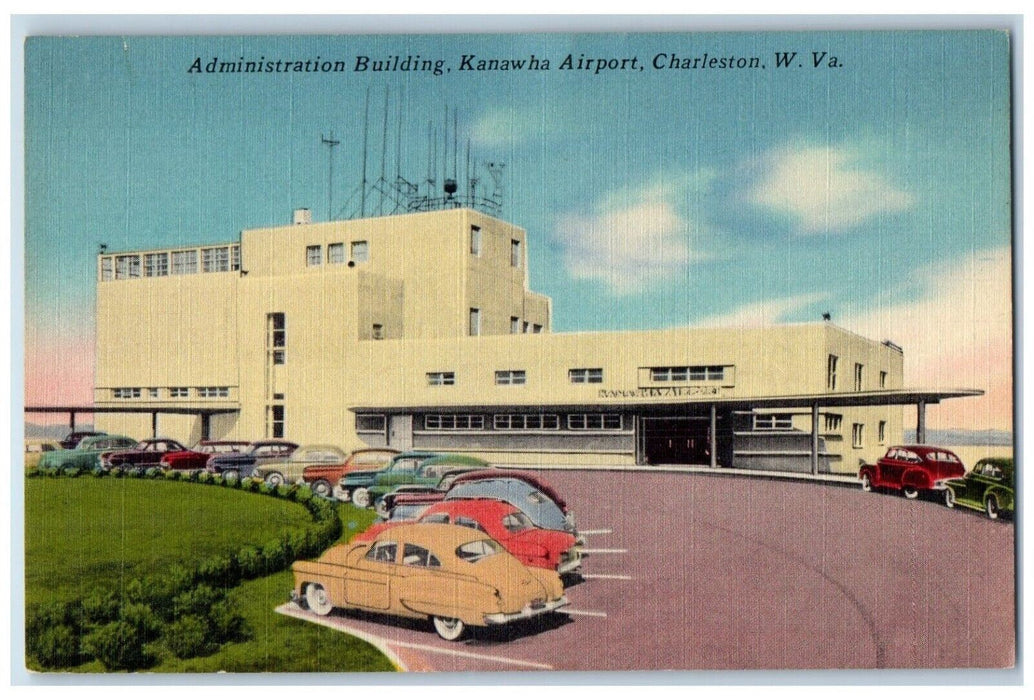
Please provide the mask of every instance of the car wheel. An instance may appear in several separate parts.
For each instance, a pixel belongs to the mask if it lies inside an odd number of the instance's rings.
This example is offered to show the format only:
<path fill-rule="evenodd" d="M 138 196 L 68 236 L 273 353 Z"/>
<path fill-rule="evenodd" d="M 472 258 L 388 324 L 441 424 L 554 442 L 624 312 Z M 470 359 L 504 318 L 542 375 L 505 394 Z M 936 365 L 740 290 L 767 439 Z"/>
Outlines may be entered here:
<path fill-rule="evenodd" d="M 359 508 L 366 508 L 370 506 L 370 502 L 371 500 L 369 492 L 366 488 L 358 488 L 353 491 L 352 496 L 352 504 Z"/>
<path fill-rule="evenodd" d="M 904 496 L 908 499 L 915 499 L 919 497 L 919 492 L 917 488 L 912 486 L 907 486 L 903 488 Z"/>
<path fill-rule="evenodd" d="M 311 583 L 307 585 L 305 593 L 305 601 L 308 608 L 318 615 L 325 616 L 329 614 L 333 608 L 326 591 L 323 586 L 315 583 Z"/>
<path fill-rule="evenodd" d="M 863 492 L 871 492 L 873 488 L 871 480 L 869 474 L 862 474 L 861 479 L 861 487 Z"/>
<path fill-rule="evenodd" d="M 266 484 L 272 487 L 281 486 L 284 482 L 284 478 L 282 474 L 278 472 L 272 472 L 266 476 L 265 481 Z"/>
<path fill-rule="evenodd" d="M 987 498 L 985 505 L 985 511 L 989 519 L 998 519 L 1000 511 L 996 496 L 992 495 Z"/>
<path fill-rule="evenodd" d="M 455 641 L 461 638 L 466 630 L 465 624 L 460 620 L 456 618 L 448 618 L 436 616 L 433 619 L 435 629 L 438 635 L 445 640 L 450 641 Z"/>
<path fill-rule="evenodd" d="M 237 470 L 232 469 L 222 472 L 223 480 L 231 481 L 235 481 L 239 479 L 239 474 Z"/>
<path fill-rule="evenodd" d="M 311 490 L 316 495 L 325 498 L 331 498 L 333 490 L 330 482 L 324 479 L 319 479 L 312 485 Z"/>
<path fill-rule="evenodd" d="M 954 508 L 956 504 L 955 493 L 949 488 L 945 488 L 944 499 L 945 505 L 949 508 Z"/>
<path fill-rule="evenodd" d="M 374 509 L 377 515 L 382 518 L 388 519 L 390 512 L 385 499 L 383 497 L 376 500 L 374 505 Z"/>

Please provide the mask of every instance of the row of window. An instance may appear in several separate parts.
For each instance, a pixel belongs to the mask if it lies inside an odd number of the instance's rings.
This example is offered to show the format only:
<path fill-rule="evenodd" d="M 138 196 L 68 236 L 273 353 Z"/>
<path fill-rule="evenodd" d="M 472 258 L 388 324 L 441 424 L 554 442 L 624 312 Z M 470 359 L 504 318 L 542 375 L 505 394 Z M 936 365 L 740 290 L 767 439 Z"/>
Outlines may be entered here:
<path fill-rule="evenodd" d="M 228 398 L 230 389 L 226 386 L 210 386 L 206 387 L 168 387 L 166 391 L 169 398 L 190 398 L 192 389 L 196 398 Z M 138 399 L 145 396 L 150 399 L 161 399 L 162 389 L 157 387 L 120 387 L 111 389 L 113 399 Z"/>
<path fill-rule="evenodd" d="M 839 360 L 838 356 L 830 354 L 827 361 L 827 389 L 832 391 L 837 389 L 837 377 Z M 864 384 L 864 365 L 860 363 L 854 363 L 853 386 L 853 391 L 862 391 Z M 886 389 L 887 371 L 880 371 L 878 387 L 881 389 Z"/>
<path fill-rule="evenodd" d="M 510 334 L 531 333 L 541 333 L 544 325 L 527 321 L 522 321 L 519 317 L 510 316 Z M 468 326 L 468 334 L 471 336 L 477 336 L 481 334 L 481 312 L 479 308 L 470 307 L 469 311 Z"/>
<path fill-rule="evenodd" d="M 349 261 L 354 264 L 366 263 L 369 259 L 369 246 L 366 240 L 350 242 L 350 258 L 346 259 L 344 242 L 331 243 L 326 246 L 326 264 L 344 264 Z M 324 260 L 324 249 L 322 245 L 315 244 L 306 246 L 306 266 L 310 267 L 322 265 Z"/>
<path fill-rule="evenodd" d="M 499 431 L 526 431 L 559 430 L 563 422 L 570 431 L 584 431 L 621 430 L 623 426 L 621 413 L 583 413 L 566 415 L 566 420 L 562 422 L 560 414 L 546 413 L 518 413 L 516 414 L 495 414 L 490 416 L 492 429 Z M 423 429 L 429 431 L 484 431 L 489 416 L 481 414 L 428 414 L 423 416 Z M 366 426 L 380 425 L 383 431 L 383 421 L 367 420 Z M 369 419 L 377 417 L 363 416 L 357 418 L 357 431 L 359 428 L 359 418 Z"/>
<path fill-rule="evenodd" d="M 724 366 L 711 367 L 651 368 L 651 380 L 659 382 L 682 381 L 708 381 L 724 379 Z M 568 370 L 569 382 L 575 384 L 598 384 L 603 382 L 604 374 L 603 368 L 574 368 Z M 495 384 L 500 385 L 522 385 L 527 383 L 526 370 L 497 370 L 495 374 Z M 426 372 L 428 386 L 449 386 L 457 384 L 455 372 L 448 371 Z"/>
<path fill-rule="evenodd" d="M 137 254 L 126 254 L 101 257 L 100 280 L 105 281 L 191 274 L 198 273 L 200 259 L 200 271 L 205 273 L 214 272 L 239 271 L 241 266 L 239 245 L 230 245 L 195 249 Z"/>
<path fill-rule="evenodd" d="M 682 366 L 680 367 L 659 367 L 651 368 L 650 373 L 651 380 L 657 382 L 700 381 L 721 381 L 725 379 L 725 366 Z"/>
<path fill-rule="evenodd" d="M 757 431 L 772 431 L 789 430 L 793 428 L 791 414 L 760 414 L 753 415 L 753 428 Z M 824 415 L 824 426 L 826 432 L 839 432 L 842 425 L 842 415 L 829 413 Z M 864 424 L 854 423 L 852 427 L 852 446 L 856 448 L 862 448 L 864 439 Z M 878 421 L 878 444 L 885 444 L 886 421 Z"/>

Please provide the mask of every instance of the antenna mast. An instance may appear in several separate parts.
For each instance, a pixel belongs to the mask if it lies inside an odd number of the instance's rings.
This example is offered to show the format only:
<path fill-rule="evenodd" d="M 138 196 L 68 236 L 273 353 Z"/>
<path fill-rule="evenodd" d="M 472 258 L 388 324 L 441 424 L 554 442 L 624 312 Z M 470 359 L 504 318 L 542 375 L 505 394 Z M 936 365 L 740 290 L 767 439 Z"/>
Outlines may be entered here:
<path fill-rule="evenodd" d="M 366 93 L 364 116 L 363 135 L 362 170 L 361 179 L 360 208 L 360 218 L 365 218 L 365 209 L 367 182 L 366 174 L 367 170 L 368 123 L 369 119 L 369 97 L 370 89 L 368 85 Z"/>
<path fill-rule="evenodd" d="M 333 209 L 332 204 L 333 182 L 333 160 L 332 155 L 334 147 L 340 144 L 340 141 L 334 139 L 333 129 L 331 130 L 329 138 L 325 137 L 321 134 L 321 142 L 328 147 L 328 216 L 327 220 L 331 222 Z"/>

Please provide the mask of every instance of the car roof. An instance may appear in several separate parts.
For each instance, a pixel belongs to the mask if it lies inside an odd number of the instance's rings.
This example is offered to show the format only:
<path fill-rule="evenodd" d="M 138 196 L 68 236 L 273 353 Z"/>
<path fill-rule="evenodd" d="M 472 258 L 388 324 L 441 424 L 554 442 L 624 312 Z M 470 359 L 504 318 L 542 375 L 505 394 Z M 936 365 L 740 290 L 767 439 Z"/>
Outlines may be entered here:
<path fill-rule="evenodd" d="M 471 528 L 449 524 L 429 523 L 415 523 L 403 522 L 386 530 L 378 535 L 375 541 L 382 538 L 401 541 L 418 545 L 425 544 L 432 549 L 438 548 L 442 552 L 452 552 L 460 545 L 473 541 L 491 539 L 485 534 Z"/>
<path fill-rule="evenodd" d="M 495 479 L 516 479 L 527 483 L 540 491 L 552 500 L 562 509 L 566 509 L 566 503 L 556 490 L 538 474 L 533 472 L 517 470 L 497 469 L 478 470 L 459 475 L 453 482 L 453 486 L 464 483 L 469 483 L 475 481 Z"/>
<path fill-rule="evenodd" d="M 490 464 L 484 460 L 476 457 L 460 454 L 449 453 L 445 454 L 439 454 L 424 461 L 421 466 L 436 465 L 448 465 L 453 464 L 459 466 L 473 466 L 490 467 Z"/>
<path fill-rule="evenodd" d="M 925 444 L 915 444 L 913 445 L 899 445 L 888 448 L 888 451 L 894 449 L 900 449 L 913 451 L 919 454 L 927 454 L 931 452 L 947 452 L 953 454 L 955 453 L 947 448 Z"/>
<path fill-rule="evenodd" d="M 272 439 L 270 440 L 260 440 L 249 443 L 252 446 L 282 445 L 297 448 L 299 444 L 288 441 L 276 439 Z"/>
<path fill-rule="evenodd" d="M 509 503 L 495 499 L 468 499 L 446 500 L 430 505 L 426 513 L 468 513 L 493 517 L 506 515 L 521 510 L 515 506 Z"/>

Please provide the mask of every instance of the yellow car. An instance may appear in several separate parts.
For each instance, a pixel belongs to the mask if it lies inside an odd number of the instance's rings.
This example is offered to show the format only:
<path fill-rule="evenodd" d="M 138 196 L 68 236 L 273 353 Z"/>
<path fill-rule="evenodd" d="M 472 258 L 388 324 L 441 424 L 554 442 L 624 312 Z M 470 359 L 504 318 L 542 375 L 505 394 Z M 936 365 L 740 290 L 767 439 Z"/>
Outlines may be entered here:
<path fill-rule="evenodd" d="M 63 449 L 59 440 L 46 438 L 26 438 L 24 442 L 25 452 L 25 467 L 30 468 L 37 467 L 44 452 L 50 452 Z"/>
<path fill-rule="evenodd" d="M 328 550 L 315 561 L 298 561 L 293 564 L 294 580 L 292 600 L 320 615 L 328 615 L 336 606 L 412 618 L 430 618 L 441 638 L 451 641 L 461 638 L 468 628 L 503 624 L 552 612 L 568 604 L 559 576 L 552 570 L 526 567 L 495 541 L 476 529 L 444 524 L 410 524 L 388 529 L 371 541 L 339 545 Z"/>

